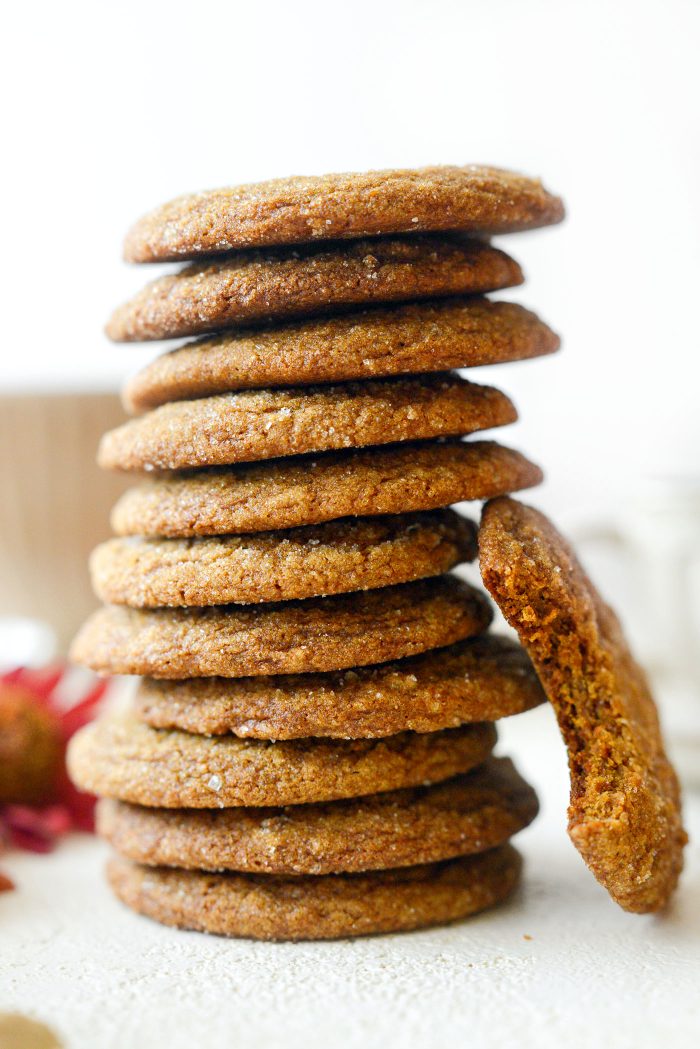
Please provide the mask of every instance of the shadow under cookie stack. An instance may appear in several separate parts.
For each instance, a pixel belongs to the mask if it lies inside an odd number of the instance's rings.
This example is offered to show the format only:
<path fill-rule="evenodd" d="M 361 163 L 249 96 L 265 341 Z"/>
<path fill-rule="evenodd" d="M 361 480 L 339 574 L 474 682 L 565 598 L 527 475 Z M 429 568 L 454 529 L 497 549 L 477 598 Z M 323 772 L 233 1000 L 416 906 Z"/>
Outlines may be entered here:
<path fill-rule="evenodd" d="M 535 818 L 537 798 L 507 758 L 493 758 L 497 719 L 530 709 L 545 698 L 538 678 L 518 642 L 488 633 L 492 612 L 486 596 L 449 572 L 476 557 L 476 526 L 448 507 L 457 502 L 489 499 L 540 483 L 540 469 L 506 445 L 468 436 L 510 423 L 517 415 L 507 396 L 450 371 L 553 353 L 559 340 L 534 314 L 515 304 L 482 297 L 523 281 L 518 264 L 488 241 L 488 236 L 558 222 L 563 206 L 536 181 L 492 169 L 468 167 L 289 179 L 181 198 L 143 218 L 127 237 L 126 258 L 135 262 L 187 261 L 187 267 L 157 279 L 112 316 L 107 333 L 118 342 L 199 337 L 156 359 L 126 385 L 123 403 L 137 417 L 104 436 L 98 458 L 104 468 L 152 474 L 120 499 L 111 518 L 116 537 L 98 547 L 90 561 L 95 592 L 107 604 L 87 622 L 74 643 L 72 657 L 102 673 L 143 676 L 128 711 L 109 712 L 74 738 L 68 759 L 77 785 L 100 795 L 98 829 L 117 851 L 107 873 L 115 893 L 133 909 L 169 925 L 261 939 L 321 939 L 409 929 L 460 919 L 504 900 L 519 882 L 520 858 L 508 839 Z"/>

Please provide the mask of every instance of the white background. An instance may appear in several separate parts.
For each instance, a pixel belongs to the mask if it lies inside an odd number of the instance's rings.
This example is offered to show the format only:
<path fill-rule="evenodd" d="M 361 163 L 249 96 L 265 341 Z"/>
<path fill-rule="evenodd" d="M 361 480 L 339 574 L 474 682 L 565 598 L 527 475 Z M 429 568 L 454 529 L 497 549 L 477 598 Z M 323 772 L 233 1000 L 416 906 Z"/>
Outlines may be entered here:
<path fill-rule="evenodd" d="M 488 162 L 539 175 L 566 199 L 570 216 L 565 226 L 508 239 L 506 246 L 523 263 L 529 283 L 510 295 L 536 308 L 565 338 L 560 356 L 488 373 L 516 399 L 523 422 L 507 436 L 547 468 L 549 482 L 539 499 L 556 512 L 629 487 L 646 473 L 697 473 L 700 439 L 697 297 L 700 164 L 698 158 L 700 4 L 691 0 L 520 0 L 367 2 L 165 2 L 69 3 L 17 4 L 3 30 L 3 138 L 5 303 L 0 389 L 113 388 L 160 347 L 110 347 L 101 330 L 111 309 L 156 272 L 121 264 L 121 237 L 138 214 L 182 191 L 279 175 L 435 163 Z"/>

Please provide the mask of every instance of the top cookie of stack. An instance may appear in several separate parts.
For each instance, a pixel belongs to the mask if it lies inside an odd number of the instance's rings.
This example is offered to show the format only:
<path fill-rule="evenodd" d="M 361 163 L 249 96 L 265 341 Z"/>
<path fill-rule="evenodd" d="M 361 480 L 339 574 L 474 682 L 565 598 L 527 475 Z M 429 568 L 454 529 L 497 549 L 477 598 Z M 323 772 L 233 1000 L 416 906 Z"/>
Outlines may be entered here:
<path fill-rule="evenodd" d="M 173 924 L 246 935 L 298 938 L 404 928 L 458 917 L 502 899 L 518 878 L 517 854 L 504 842 L 533 816 L 537 804 L 517 775 L 484 763 L 496 737 L 490 721 L 541 702 L 542 691 L 522 650 L 485 633 L 491 614 L 484 595 L 444 572 L 475 556 L 475 527 L 446 508 L 454 502 L 492 498 L 540 483 L 541 470 L 517 452 L 491 440 L 461 439 L 515 420 L 515 408 L 503 392 L 465 380 L 449 370 L 534 357 L 556 351 L 559 339 L 542 321 L 519 305 L 484 298 L 485 293 L 522 283 L 519 265 L 487 241 L 489 235 L 554 223 L 563 217 L 562 203 L 535 181 L 494 169 L 465 167 L 289 179 L 180 198 L 137 223 L 127 238 L 126 258 L 141 262 L 187 260 L 186 268 L 152 282 L 109 320 L 108 334 L 122 341 L 204 336 L 159 357 L 126 385 L 124 404 L 137 417 L 103 437 L 98 459 L 105 468 L 158 474 L 122 497 L 111 517 L 117 537 L 95 550 L 91 566 L 96 593 L 112 606 L 95 614 L 75 640 L 73 656 L 102 672 L 146 675 L 129 719 L 88 728 L 71 747 L 71 767 L 78 785 L 118 800 L 122 808 L 103 809 L 102 830 L 138 867 L 121 861 L 112 869 L 113 886 L 133 907 Z M 249 843 L 232 858 L 231 835 L 259 834 L 268 813 L 271 805 L 290 822 L 263 862 Z M 383 795 L 386 847 L 370 849 L 358 796 L 375 806 Z M 460 796 L 405 797 L 386 793 L 448 780 Z M 242 871 L 202 883 L 190 868 Z M 205 825 L 188 810 L 201 808 L 230 815 Z M 167 810 L 178 809 L 182 837 L 174 846 Z M 150 875 L 144 882 L 143 863 L 182 868 Z M 420 813 L 422 846 L 407 834 Z M 204 845 L 194 860 L 188 840 Z M 283 876 L 296 875 L 292 894 Z"/>

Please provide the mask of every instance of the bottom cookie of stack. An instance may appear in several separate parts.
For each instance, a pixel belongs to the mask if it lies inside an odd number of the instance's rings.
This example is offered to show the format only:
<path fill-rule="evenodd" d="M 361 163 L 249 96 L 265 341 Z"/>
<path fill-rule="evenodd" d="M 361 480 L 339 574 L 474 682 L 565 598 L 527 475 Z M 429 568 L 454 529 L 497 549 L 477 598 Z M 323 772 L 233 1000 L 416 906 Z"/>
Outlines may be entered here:
<path fill-rule="evenodd" d="M 366 873 L 292 877 L 212 873 L 164 868 L 150 868 L 119 857 L 109 861 L 108 879 L 116 895 L 132 909 L 167 925 L 222 935 L 269 940 L 318 940 L 403 931 L 455 921 L 483 910 L 504 900 L 517 885 L 521 866 L 520 854 L 511 846 L 505 845 L 478 855 L 432 864 Z"/>

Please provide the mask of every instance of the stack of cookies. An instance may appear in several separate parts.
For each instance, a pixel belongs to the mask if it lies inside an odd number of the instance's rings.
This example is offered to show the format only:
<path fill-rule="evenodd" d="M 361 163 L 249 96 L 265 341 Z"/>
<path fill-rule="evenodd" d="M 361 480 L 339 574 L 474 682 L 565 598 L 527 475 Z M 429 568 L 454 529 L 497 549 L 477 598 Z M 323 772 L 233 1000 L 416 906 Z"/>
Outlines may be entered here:
<path fill-rule="evenodd" d="M 154 474 L 126 493 L 112 512 L 115 537 L 93 552 L 92 583 L 106 606 L 89 620 L 74 643 L 73 657 L 102 673 L 143 675 L 131 706 L 84 729 L 71 746 L 70 767 L 76 784 L 100 795 L 99 829 L 120 854 L 109 865 L 109 882 L 128 906 L 168 924 L 232 935 L 277 939 L 325 938 L 413 928 L 463 917 L 503 900 L 517 884 L 521 862 L 508 839 L 534 818 L 538 801 L 507 758 L 494 758 L 495 720 L 535 707 L 545 695 L 527 655 L 516 642 L 487 633 L 492 615 L 486 596 L 449 572 L 477 554 L 477 528 L 449 505 L 499 496 L 540 483 L 540 469 L 500 442 L 464 437 L 514 421 L 515 409 L 503 392 L 467 381 L 449 369 L 532 358 L 555 351 L 559 340 L 532 312 L 483 294 L 521 283 L 521 270 L 488 236 L 560 221 L 563 205 L 537 182 L 494 169 L 467 167 L 289 179 L 180 198 L 139 221 L 127 238 L 126 257 L 134 262 L 189 261 L 185 268 L 157 279 L 113 315 L 107 331 L 117 341 L 199 337 L 161 356 L 128 383 L 123 400 L 135 419 L 104 436 L 98 459 L 104 468 Z"/>

